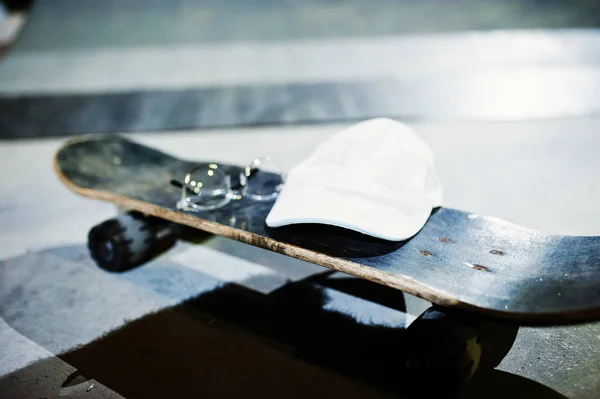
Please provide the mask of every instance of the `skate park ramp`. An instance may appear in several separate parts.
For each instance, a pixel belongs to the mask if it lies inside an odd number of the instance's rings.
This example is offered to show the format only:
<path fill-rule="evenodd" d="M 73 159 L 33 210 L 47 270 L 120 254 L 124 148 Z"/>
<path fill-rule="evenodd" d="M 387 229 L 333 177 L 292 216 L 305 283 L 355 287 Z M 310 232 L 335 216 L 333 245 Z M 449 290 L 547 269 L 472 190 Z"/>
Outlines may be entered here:
<path fill-rule="evenodd" d="M 34 0 L 26 24 L 14 44 L 0 60 L 0 138 L 17 138 L 61 136 L 101 132 L 168 131 L 181 129 L 353 121 L 382 115 L 407 120 L 470 120 L 497 121 L 590 116 L 600 111 L 600 100 L 596 94 L 600 86 L 600 6 L 595 2 L 540 1 L 524 0 L 467 2 L 462 0 L 417 2 L 384 0 L 376 2 L 334 1 L 299 2 L 264 0 L 258 2 L 177 0 L 80 2 L 66 0 Z"/>

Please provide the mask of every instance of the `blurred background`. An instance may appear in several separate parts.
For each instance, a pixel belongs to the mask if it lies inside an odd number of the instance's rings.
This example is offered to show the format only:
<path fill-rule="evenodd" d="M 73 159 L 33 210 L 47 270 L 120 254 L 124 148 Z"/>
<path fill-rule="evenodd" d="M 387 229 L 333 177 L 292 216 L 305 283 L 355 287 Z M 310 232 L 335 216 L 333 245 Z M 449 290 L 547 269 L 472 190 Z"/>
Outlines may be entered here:
<path fill-rule="evenodd" d="M 237 1 L 147 0 L 86 2 L 66 0 L 6 1 L 3 26 L 14 27 L 11 44 L 6 43 L 0 70 L 1 137 L 50 136 L 93 132 L 166 130 L 247 125 L 314 123 L 356 120 L 382 115 L 410 120 L 515 120 L 596 115 L 599 109 L 596 90 L 600 85 L 597 65 L 599 54 L 596 28 L 600 22 L 600 6 L 597 1 L 522 0 L 494 1 L 440 0 L 414 1 Z"/>
<path fill-rule="evenodd" d="M 367 282 L 324 274 L 324 269 L 216 237 L 182 245 L 146 266 L 116 276 L 97 269 L 84 246 L 89 228 L 116 213 L 113 206 L 83 199 L 69 193 L 52 172 L 52 155 L 66 138 L 82 134 L 121 133 L 184 158 L 242 163 L 267 152 L 289 169 L 325 138 L 358 121 L 383 115 L 409 123 L 433 147 L 448 207 L 497 216 L 547 233 L 600 235 L 600 156 L 600 1 L 534 0 L 369 0 L 102 0 L 1 0 L 0 5 L 0 313 L 0 397 L 242 397 L 405 397 L 411 382 L 397 370 L 405 330 L 430 304 Z M 556 328 L 539 328 L 493 325 L 480 373 L 460 395 L 464 398 L 600 398 L 600 324 L 589 324 Z M 417 398 L 435 386 L 439 397 L 449 397 L 452 389 L 440 383 L 440 376 L 432 376 Z M 278 282 L 272 291 L 251 284 L 266 275 Z"/>

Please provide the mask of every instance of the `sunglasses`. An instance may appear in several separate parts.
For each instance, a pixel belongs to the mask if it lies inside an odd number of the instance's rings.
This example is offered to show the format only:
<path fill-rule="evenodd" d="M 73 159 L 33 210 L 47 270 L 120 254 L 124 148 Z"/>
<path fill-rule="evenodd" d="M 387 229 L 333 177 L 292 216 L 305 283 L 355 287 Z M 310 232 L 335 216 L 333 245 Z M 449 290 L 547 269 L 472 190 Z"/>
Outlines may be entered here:
<path fill-rule="evenodd" d="M 172 179 L 171 184 L 181 189 L 181 197 L 176 205 L 177 209 L 185 211 L 209 211 L 221 208 L 233 201 L 245 198 L 255 201 L 271 201 L 277 197 L 284 183 L 284 176 L 278 164 L 269 157 L 254 158 L 255 159 L 240 171 L 237 176 L 225 172 L 224 168 L 215 163 L 200 165 L 189 170 L 182 181 Z"/>

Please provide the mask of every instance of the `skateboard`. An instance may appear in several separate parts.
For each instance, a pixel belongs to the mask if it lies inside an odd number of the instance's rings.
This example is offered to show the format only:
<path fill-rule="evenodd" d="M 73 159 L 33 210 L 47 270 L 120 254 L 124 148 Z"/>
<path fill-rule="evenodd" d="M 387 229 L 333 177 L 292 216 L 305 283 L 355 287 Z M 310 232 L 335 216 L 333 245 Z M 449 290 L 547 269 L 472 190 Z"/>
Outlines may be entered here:
<path fill-rule="evenodd" d="M 91 135 L 68 140 L 55 154 L 54 167 L 59 178 L 69 189 L 85 197 L 110 202 L 130 211 L 128 219 L 112 220 L 89 232 L 89 245 L 96 262 L 105 257 L 117 258 L 123 264 L 139 262 L 151 248 L 154 238 L 170 226 L 186 226 L 286 255 L 409 293 L 446 309 L 456 309 L 525 325 L 557 325 L 591 321 L 600 318 L 600 237 L 548 235 L 497 218 L 442 207 L 434 210 L 424 227 L 411 239 L 400 242 L 390 242 L 333 226 L 304 224 L 274 228 L 266 226 L 265 219 L 274 202 L 241 198 L 215 210 L 190 211 L 177 207 L 181 197 L 181 180 L 191 168 L 210 163 L 181 159 L 117 135 Z M 232 176 L 238 175 L 244 166 L 219 164 L 220 168 Z"/>

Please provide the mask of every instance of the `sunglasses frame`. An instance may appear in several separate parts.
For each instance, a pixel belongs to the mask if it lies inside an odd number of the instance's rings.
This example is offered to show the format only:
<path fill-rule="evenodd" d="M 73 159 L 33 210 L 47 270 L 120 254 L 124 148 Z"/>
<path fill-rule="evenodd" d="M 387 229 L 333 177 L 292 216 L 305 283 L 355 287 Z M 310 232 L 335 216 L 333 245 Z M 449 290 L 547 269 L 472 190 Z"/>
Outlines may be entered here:
<path fill-rule="evenodd" d="M 182 189 L 181 198 L 176 202 L 177 209 L 187 211 L 210 211 L 222 208 L 234 200 L 239 200 L 243 198 L 248 198 L 255 201 L 268 201 L 276 199 L 285 181 L 285 177 L 282 172 L 278 173 L 282 181 L 276 186 L 276 190 L 272 193 L 267 195 L 256 194 L 248 191 L 249 181 L 256 173 L 260 164 L 264 162 L 271 162 L 281 171 L 279 164 L 272 160 L 270 156 L 255 158 L 247 165 L 242 170 L 239 175 L 239 186 L 232 187 L 231 180 L 231 175 L 225 173 L 220 169 L 218 164 L 214 163 L 199 165 L 192 168 L 187 172 L 182 182 L 172 179 L 170 183 Z M 213 198 L 222 195 L 224 199 L 213 205 L 199 205 L 190 199 L 193 196 L 199 196 L 199 185 L 192 180 L 193 173 L 201 169 L 208 169 L 207 173 L 211 176 L 217 172 L 222 178 L 225 186 L 222 190 L 214 190 L 208 194 Z"/>

